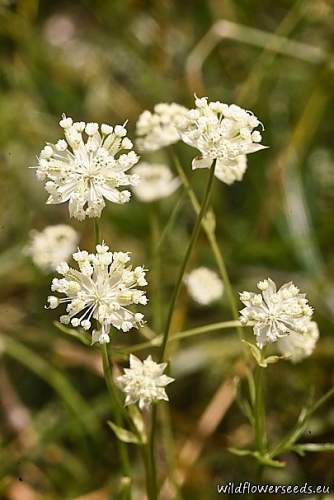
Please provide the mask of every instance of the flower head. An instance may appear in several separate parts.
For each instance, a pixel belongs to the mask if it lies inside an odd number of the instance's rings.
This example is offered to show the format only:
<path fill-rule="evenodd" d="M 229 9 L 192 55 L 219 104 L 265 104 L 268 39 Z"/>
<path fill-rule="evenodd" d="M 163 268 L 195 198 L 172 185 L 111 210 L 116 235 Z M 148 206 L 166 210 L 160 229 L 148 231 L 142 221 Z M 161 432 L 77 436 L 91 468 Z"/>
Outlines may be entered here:
<path fill-rule="evenodd" d="M 233 160 L 229 160 L 218 162 L 215 169 L 215 176 L 220 180 L 226 184 L 230 185 L 237 181 L 241 181 L 246 171 L 247 167 L 247 155 L 242 155 Z"/>
<path fill-rule="evenodd" d="M 140 181 L 134 189 L 135 194 L 142 202 L 150 202 L 170 196 L 180 185 L 180 181 L 177 177 L 173 177 L 172 173 L 168 166 L 163 164 L 154 164 L 143 162 L 134 167 L 133 172 L 139 176 Z"/>
<path fill-rule="evenodd" d="M 54 271 L 62 261 L 67 261 L 74 251 L 77 245 L 79 238 L 77 233 L 71 226 L 61 224 L 60 225 L 48 226 L 40 232 L 36 231 L 32 231 L 30 241 L 25 250 L 26 255 L 30 255 L 35 265 L 39 267 L 44 271 Z"/>
<path fill-rule="evenodd" d="M 308 330 L 313 311 L 306 298 L 292 282 L 285 284 L 277 290 L 276 284 L 269 278 L 258 283 L 257 285 L 261 293 L 242 292 L 240 295 L 241 300 L 246 307 L 240 311 L 240 322 L 252 325 L 256 339 L 257 344 L 261 349 L 265 344 L 274 342 L 281 338 L 294 333 L 301 334 L 305 334 Z"/>
<path fill-rule="evenodd" d="M 96 123 L 75 122 L 70 118 L 64 115 L 59 124 L 64 130 L 65 140 L 61 139 L 55 144 L 47 144 L 42 150 L 38 160 L 37 177 L 45 183 L 45 189 L 49 193 L 48 204 L 57 204 L 69 201 L 69 208 L 70 216 L 82 220 L 86 217 L 99 217 L 105 205 L 105 199 L 118 204 L 128 202 L 131 194 L 126 190 L 120 191 L 122 187 L 135 185 L 138 180 L 137 176 L 127 174 L 128 170 L 138 162 L 138 157 L 132 149 L 132 143 L 126 136 L 127 132 L 124 126 L 118 125 L 114 127 L 104 124 L 100 126 Z"/>
<path fill-rule="evenodd" d="M 289 335 L 278 340 L 278 348 L 284 356 L 288 356 L 290 360 L 294 363 L 296 363 L 311 355 L 314 350 L 319 337 L 319 331 L 317 323 L 313 321 L 310 321 L 308 328 L 306 332 L 302 334 L 298 333 L 293 333 Z"/>
<path fill-rule="evenodd" d="M 107 251 L 110 249 L 104 243 L 96 246 L 96 254 L 89 254 L 88 252 L 79 250 L 73 254 L 73 259 L 78 263 L 79 271 L 70 267 L 65 263 L 60 264 L 56 270 L 64 277 L 52 279 L 51 291 L 65 294 L 66 298 L 59 298 L 55 296 L 48 296 L 48 306 L 52 309 L 63 303 L 67 303 L 66 310 L 67 314 L 61 316 L 60 321 L 65 324 L 71 323 L 74 327 L 80 326 L 87 330 L 91 329 L 91 319 L 95 319 L 99 324 L 100 328 L 92 332 L 92 342 L 109 343 L 109 333 L 112 326 L 117 329 L 126 332 L 135 327 L 142 326 L 144 316 L 140 313 L 133 313 L 128 308 L 131 304 L 144 305 L 148 302 L 144 291 L 136 288 L 146 286 L 145 271 L 142 267 L 131 268 L 129 253 Z"/>
<path fill-rule="evenodd" d="M 206 97 L 202 98 L 195 98 L 195 108 L 188 111 L 186 118 L 181 124 L 179 128 L 182 140 L 187 144 L 199 150 L 201 155 L 194 159 L 192 165 L 193 169 L 200 168 L 210 168 L 214 160 L 216 160 L 216 176 L 225 183 L 230 184 L 236 180 L 241 180 L 246 167 L 245 155 L 258 151 L 266 147 L 260 144 L 262 138 L 260 132 L 256 128 L 262 124 L 251 112 L 245 110 L 234 104 L 230 105 L 219 102 L 208 102 Z"/>
<path fill-rule="evenodd" d="M 178 129 L 183 122 L 188 110 L 184 107 L 175 103 L 168 104 L 166 103 L 160 103 L 156 105 L 155 104 L 153 112 L 146 110 L 139 117 L 136 127 L 137 138 L 136 145 L 140 151 L 154 151 L 180 141 L 180 135 Z"/>
<path fill-rule="evenodd" d="M 131 367 L 124 369 L 124 374 L 116 379 L 125 395 L 126 393 L 125 405 L 136 404 L 138 401 L 140 409 L 147 408 L 154 402 L 161 400 L 169 401 L 165 389 L 167 385 L 174 381 L 174 379 L 163 374 L 168 363 L 157 364 L 149 355 L 143 362 L 135 356 L 130 354 L 129 362 Z"/>
<path fill-rule="evenodd" d="M 224 290 L 224 286 L 217 273 L 206 267 L 199 267 L 188 274 L 185 279 L 185 282 L 187 286 L 188 292 L 192 299 L 202 305 L 208 305 L 219 299 L 222 295 Z"/>

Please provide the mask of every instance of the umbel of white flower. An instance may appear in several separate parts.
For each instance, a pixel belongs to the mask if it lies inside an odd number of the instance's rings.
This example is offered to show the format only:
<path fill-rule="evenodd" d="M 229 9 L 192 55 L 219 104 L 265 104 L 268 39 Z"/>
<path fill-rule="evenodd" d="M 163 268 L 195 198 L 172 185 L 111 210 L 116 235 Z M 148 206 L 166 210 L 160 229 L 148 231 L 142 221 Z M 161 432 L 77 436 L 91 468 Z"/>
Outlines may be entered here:
<path fill-rule="evenodd" d="M 134 167 L 133 172 L 140 177 L 140 183 L 132 189 L 138 198 L 138 199 L 144 202 L 152 202 L 169 196 L 175 192 L 180 185 L 180 181 L 178 177 L 174 177 L 168 165 L 143 162 Z"/>
<path fill-rule="evenodd" d="M 309 328 L 311 318 L 314 310 L 308 304 L 305 294 L 300 293 L 299 289 L 291 282 L 285 284 L 277 290 L 276 284 L 269 278 L 260 282 L 256 285 L 262 293 L 254 293 L 245 291 L 240 294 L 240 299 L 246 307 L 240 311 L 240 321 L 244 324 L 253 326 L 253 330 L 256 337 L 256 343 L 261 349 L 265 344 L 277 341 L 280 337 L 285 337 L 291 334 L 306 334 Z"/>
<path fill-rule="evenodd" d="M 278 340 L 278 348 L 281 353 L 282 354 L 290 359 L 294 364 L 310 356 L 313 352 L 315 348 L 317 342 L 319 338 L 319 331 L 317 323 L 313 321 L 310 321 L 308 328 L 306 332 L 302 334 L 297 333 L 293 333 L 289 335 Z"/>
<path fill-rule="evenodd" d="M 193 300 L 202 305 L 209 305 L 222 297 L 224 289 L 223 283 L 220 279 L 216 272 L 203 266 L 193 270 L 185 277 L 185 281 L 187 288 L 189 294 Z"/>
<path fill-rule="evenodd" d="M 41 231 L 40 232 L 35 230 L 31 231 L 29 243 L 25 249 L 25 253 L 31 257 L 35 265 L 42 269 L 44 271 L 54 271 L 61 262 L 67 261 L 74 251 L 77 246 L 79 238 L 77 233 L 71 226 L 61 224 L 59 225 L 48 226 Z"/>
<path fill-rule="evenodd" d="M 146 110 L 139 116 L 136 127 L 137 140 L 136 145 L 139 151 L 154 151 L 175 143 L 180 140 L 180 135 L 178 129 L 184 121 L 184 119 L 188 111 L 187 108 L 175 103 L 160 103 L 156 105 L 155 104 L 153 112 Z"/>
<path fill-rule="evenodd" d="M 147 305 L 147 299 L 145 292 L 137 288 L 146 286 L 145 271 L 142 267 L 131 268 L 129 254 L 122 252 L 110 252 L 108 246 L 103 243 L 96 246 L 96 254 L 90 254 L 86 251 L 78 251 L 73 254 L 73 259 L 77 262 L 79 270 L 71 268 L 65 262 L 59 265 L 57 270 L 63 277 L 53 279 L 51 288 L 53 292 L 64 294 L 65 298 L 54 296 L 48 296 L 48 307 L 52 309 L 66 302 L 66 314 L 59 317 L 61 322 L 76 327 L 80 326 L 86 330 L 90 329 L 92 325 L 92 319 L 96 320 L 100 327 L 92 331 L 92 343 L 98 342 L 102 344 L 110 342 L 109 335 L 111 327 L 126 332 L 143 324 L 143 313 L 129 311 L 129 306 L 133 304 Z"/>
<path fill-rule="evenodd" d="M 38 160 L 37 177 L 45 183 L 45 189 L 49 193 L 48 204 L 56 204 L 69 202 L 69 210 L 70 216 L 84 221 L 85 217 L 99 217 L 105 205 L 104 199 L 120 204 L 130 201 L 131 193 L 127 190 L 120 190 L 125 186 L 135 185 L 138 181 L 138 176 L 128 174 L 129 169 L 138 162 L 138 157 L 134 151 L 129 151 L 134 147 L 127 135 L 126 127 L 120 125 L 112 126 L 104 124 L 100 126 L 96 123 L 75 122 L 70 118 L 64 115 L 59 124 L 64 130 L 65 140 L 61 139 L 55 144 L 47 144 L 42 150 Z"/>
<path fill-rule="evenodd" d="M 262 138 L 260 132 L 256 128 L 263 125 L 250 111 L 245 110 L 234 104 L 228 105 L 218 101 L 208 103 L 207 97 L 199 98 L 195 97 L 195 109 L 189 110 L 179 129 L 181 137 L 184 142 L 200 151 L 200 156 L 194 158 L 192 165 L 193 169 L 202 168 L 210 168 L 213 162 L 216 161 L 215 175 L 225 183 L 230 184 L 237 180 L 241 180 L 247 165 L 245 156 L 265 148 L 261 143 Z"/>
<path fill-rule="evenodd" d="M 149 355 L 143 362 L 131 353 L 129 358 L 130 368 L 125 368 L 123 375 L 116 378 L 121 389 L 126 394 L 125 405 L 134 404 L 138 402 L 140 409 L 148 408 L 153 403 L 159 400 L 164 400 L 168 401 L 168 396 L 164 388 L 169 384 L 175 380 L 163 373 L 168 363 L 157 364 Z"/>

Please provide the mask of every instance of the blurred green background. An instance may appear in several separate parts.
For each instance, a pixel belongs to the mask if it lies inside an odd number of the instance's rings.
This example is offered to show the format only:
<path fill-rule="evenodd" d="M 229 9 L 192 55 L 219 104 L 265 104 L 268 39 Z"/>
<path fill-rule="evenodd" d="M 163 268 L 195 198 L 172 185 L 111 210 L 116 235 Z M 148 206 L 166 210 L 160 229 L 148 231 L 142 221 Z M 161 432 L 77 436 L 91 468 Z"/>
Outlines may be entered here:
<path fill-rule="evenodd" d="M 62 334 L 51 323 L 58 316 L 43 309 L 51 278 L 34 267 L 23 251 L 32 228 L 41 229 L 50 224 L 69 223 L 80 232 L 82 248 L 92 249 L 92 222 L 69 221 L 67 206 L 45 206 L 46 194 L 31 167 L 44 143 L 62 137 L 57 121 L 63 112 L 77 120 L 118 123 L 128 120 L 129 135 L 133 138 L 137 115 L 159 102 L 176 102 L 191 107 L 194 94 L 241 105 L 253 111 L 265 125 L 262 142 L 270 148 L 250 157 L 245 180 L 230 187 L 216 182 L 213 204 L 216 215 L 217 234 L 235 290 L 253 289 L 257 280 L 269 276 L 281 283 L 293 279 L 310 297 L 322 335 L 313 357 L 295 366 L 284 361 L 270 368 L 267 395 L 269 436 L 276 438 L 289 429 L 313 390 L 319 396 L 333 385 L 334 258 L 333 247 L 334 170 L 333 165 L 333 46 L 334 6 L 330 0 L 278 1 L 195 0 L 187 2 L 124 0 L 68 1 L 0 0 L 0 281 L 0 497 L 15 500 L 77 498 L 96 500 L 114 498 L 118 463 L 114 437 L 104 423 L 111 413 L 97 353 Z M 225 331 L 185 340 L 174 349 L 172 371 L 177 381 L 169 391 L 177 457 L 187 439 L 191 449 L 182 487 L 183 499 L 216 499 L 216 482 L 255 480 L 256 466 L 250 459 L 232 456 L 225 448 L 248 445 L 254 437 L 236 402 L 225 415 L 220 404 L 210 407 L 217 425 L 202 432 L 197 422 L 218 391 L 218 402 L 221 384 L 239 372 L 240 345 L 234 331 Z M 152 266 L 152 207 L 134 200 L 122 207 L 108 204 L 103 214 L 102 234 L 113 249 L 132 250 L 135 263 Z M 161 290 L 163 318 L 175 278 L 195 217 L 185 194 L 180 191 L 153 208 L 162 231 L 178 199 L 177 214 L 161 247 Z M 332 484 L 334 477 L 334 456 L 313 454 L 303 457 L 288 455 L 286 470 L 265 472 L 267 482 L 314 483 Z M 227 301 L 204 309 L 197 306 L 183 293 L 178 306 L 174 331 L 232 318 Z M 314 419 L 304 439 L 317 442 L 334 440 L 334 408 L 329 403 Z M 180 144 L 176 147 L 195 190 L 200 197 L 207 177 L 203 171 L 190 172 L 192 149 Z M 216 266 L 203 233 L 191 265 Z M 132 457 L 139 499 L 143 498 L 143 471 L 135 448 Z M 115 334 L 116 345 L 140 342 L 140 333 Z M 162 450 L 159 456 L 161 470 L 166 470 L 166 457 Z M 150 158 L 169 161 L 161 152 Z M 200 443 L 201 452 L 196 457 L 196 444 Z M 145 315 L 151 325 L 149 306 Z"/>

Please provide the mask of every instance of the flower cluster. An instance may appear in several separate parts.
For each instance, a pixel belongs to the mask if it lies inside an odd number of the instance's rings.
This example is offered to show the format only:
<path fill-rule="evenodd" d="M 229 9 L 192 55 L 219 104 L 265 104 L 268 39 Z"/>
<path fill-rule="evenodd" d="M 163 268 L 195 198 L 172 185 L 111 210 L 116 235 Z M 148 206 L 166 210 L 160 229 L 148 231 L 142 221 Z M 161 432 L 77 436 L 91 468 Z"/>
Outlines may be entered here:
<path fill-rule="evenodd" d="M 134 167 L 133 172 L 140 177 L 140 182 L 134 189 L 135 194 L 142 202 L 150 202 L 170 196 L 180 185 L 180 178 L 174 177 L 169 167 L 163 164 L 155 164 L 143 162 Z"/>
<path fill-rule="evenodd" d="M 136 288 L 146 286 L 145 271 L 142 267 L 131 268 L 129 253 L 107 251 L 110 249 L 104 243 L 96 246 L 96 254 L 90 254 L 86 251 L 78 251 L 73 254 L 73 259 L 78 263 L 79 271 L 70 267 L 65 262 L 59 265 L 57 271 L 64 277 L 52 279 L 51 291 L 65 294 L 66 298 L 59 298 L 55 296 L 48 296 L 48 306 L 52 309 L 63 303 L 67 303 L 66 310 L 67 314 L 60 317 L 60 321 L 65 324 L 71 323 L 74 327 L 80 326 L 86 330 L 90 330 L 92 318 L 99 322 L 100 328 L 92 331 L 92 342 L 109 343 L 109 334 L 111 326 L 119 330 L 126 332 L 135 327 L 142 326 L 144 316 L 140 313 L 133 313 L 127 308 L 132 304 L 147 305 L 147 299 L 144 291 Z"/>
<path fill-rule="evenodd" d="M 245 110 L 234 104 L 228 105 L 221 102 L 208 102 L 206 97 L 195 99 L 195 108 L 188 111 L 186 118 L 181 124 L 179 128 L 182 140 L 187 144 L 199 150 L 201 155 L 194 159 L 192 165 L 193 169 L 200 168 L 210 168 L 213 162 L 216 161 L 216 174 L 219 179 L 228 184 L 241 179 L 246 168 L 246 162 L 245 155 L 258 151 L 266 147 L 260 144 L 262 138 L 260 132 L 254 129 L 261 125 L 260 121 L 250 112 Z"/>
<path fill-rule="evenodd" d="M 261 349 L 265 344 L 275 342 L 280 338 L 293 334 L 306 334 L 309 330 L 313 309 L 310 307 L 306 298 L 292 282 L 285 284 L 277 290 L 276 284 L 269 278 L 258 283 L 257 286 L 262 293 L 253 293 L 245 291 L 240 294 L 240 299 L 246 307 L 241 310 L 241 314 L 240 321 L 244 324 L 252 325 L 256 339 L 257 344 Z"/>
<path fill-rule="evenodd" d="M 134 404 L 138 402 L 140 409 L 148 408 L 154 402 L 161 400 L 169 401 L 165 389 L 167 385 L 175 380 L 163 373 L 168 363 L 157 364 L 149 355 L 143 362 L 131 353 L 129 358 L 130 368 L 126 368 L 123 375 L 118 377 L 117 380 L 123 392 L 126 394 L 125 405 Z"/>
<path fill-rule="evenodd" d="M 188 274 L 185 279 L 185 284 L 186 282 L 188 292 L 192 299 L 202 305 L 208 305 L 221 298 L 224 290 L 224 286 L 217 273 L 206 267 L 199 267 Z"/>
<path fill-rule="evenodd" d="M 294 363 L 301 361 L 305 358 L 310 356 L 314 350 L 319 337 L 319 331 L 317 323 L 313 321 L 310 321 L 308 328 L 306 332 L 302 334 L 297 333 L 293 333 L 289 335 L 278 340 L 278 348 L 282 355 L 286 356 L 288 358 Z"/>
<path fill-rule="evenodd" d="M 78 243 L 79 239 L 77 232 L 72 227 L 62 224 L 49 226 L 39 232 L 35 230 L 31 232 L 30 242 L 25 249 L 25 253 L 31 257 L 35 265 L 42 269 L 44 271 L 54 271 L 61 262 L 67 261 L 74 251 Z"/>
<path fill-rule="evenodd" d="M 84 221 L 85 217 L 99 217 L 105 205 L 104 198 L 118 204 L 128 202 L 130 198 L 130 191 L 119 189 L 125 186 L 134 186 L 138 181 L 138 177 L 127 173 L 138 161 L 138 157 L 134 151 L 129 151 L 134 147 L 127 135 L 126 127 L 120 125 L 112 126 L 103 124 L 100 128 L 97 123 L 74 122 L 71 118 L 64 115 L 59 124 L 64 130 L 65 140 L 61 139 L 55 144 L 47 144 L 42 150 L 38 160 L 37 177 L 45 183 L 45 188 L 49 194 L 47 203 L 54 204 L 69 202 L 69 208 L 70 216 Z"/>
<path fill-rule="evenodd" d="M 168 104 L 166 103 L 160 103 L 155 106 L 153 112 L 146 110 L 139 117 L 136 127 L 137 139 L 136 144 L 139 151 L 154 151 L 175 143 L 180 140 L 179 128 L 183 123 L 188 110 L 184 107 L 175 103 Z"/>
<path fill-rule="evenodd" d="M 215 176 L 220 180 L 226 184 L 229 185 L 233 184 L 236 181 L 241 181 L 246 171 L 247 167 L 247 155 L 242 155 L 233 160 L 228 160 L 217 162 L 215 170 Z"/>

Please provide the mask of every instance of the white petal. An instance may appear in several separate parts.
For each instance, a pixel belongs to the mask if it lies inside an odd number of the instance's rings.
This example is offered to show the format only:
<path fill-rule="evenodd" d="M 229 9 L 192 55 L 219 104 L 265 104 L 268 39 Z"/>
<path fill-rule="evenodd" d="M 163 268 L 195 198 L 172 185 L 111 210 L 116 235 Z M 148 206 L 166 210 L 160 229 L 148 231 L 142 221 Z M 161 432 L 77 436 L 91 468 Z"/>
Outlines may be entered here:
<path fill-rule="evenodd" d="M 214 161 L 209 158 L 197 157 L 195 157 L 192 162 L 192 169 L 205 168 L 210 168 L 213 162 Z"/>
<path fill-rule="evenodd" d="M 130 368 L 132 369 L 135 368 L 140 368 L 142 367 L 142 363 L 141 360 L 134 355 L 132 354 L 130 354 L 129 359 Z"/>
<path fill-rule="evenodd" d="M 265 146 L 261 144 L 257 143 L 251 143 L 247 148 L 247 152 L 245 153 L 249 154 L 265 149 L 269 148 L 269 146 Z"/>

